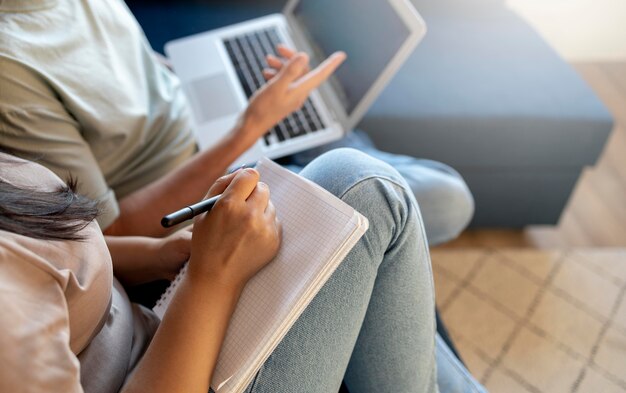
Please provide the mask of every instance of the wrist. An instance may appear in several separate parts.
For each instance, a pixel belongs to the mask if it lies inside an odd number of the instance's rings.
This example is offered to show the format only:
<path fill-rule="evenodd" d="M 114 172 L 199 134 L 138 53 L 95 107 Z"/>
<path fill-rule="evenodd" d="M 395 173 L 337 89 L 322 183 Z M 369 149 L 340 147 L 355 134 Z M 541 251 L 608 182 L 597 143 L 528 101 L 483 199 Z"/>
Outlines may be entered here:
<path fill-rule="evenodd" d="M 236 137 L 241 139 L 245 141 L 246 147 L 244 151 L 254 144 L 262 135 L 264 130 L 261 129 L 260 123 L 256 117 L 247 110 L 242 113 L 235 126 L 234 133 Z"/>
<path fill-rule="evenodd" d="M 200 156 L 202 164 L 197 167 L 200 172 L 199 176 L 209 179 L 207 186 L 208 189 L 218 177 L 224 174 L 227 169 L 258 140 L 259 135 L 256 128 L 252 126 L 250 122 L 243 120 L 243 115 L 229 132 L 223 136 L 214 148 L 203 151 Z M 206 168 L 215 168 L 220 167 L 221 169 L 210 176 L 206 176 Z M 215 165 L 215 159 L 218 156 L 220 160 L 220 165 Z"/>
<path fill-rule="evenodd" d="M 146 254 L 150 256 L 149 260 L 151 261 L 145 268 L 148 277 L 149 275 L 150 281 L 168 279 L 168 280 L 172 278 L 167 275 L 166 262 L 164 259 L 164 253 L 163 251 L 166 238 L 156 238 L 146 237 L 144 240 L 144 250 Z"/>
<path fill-rule="evenodd" d="M 193 256 L 189 261 L 189 267 L 186 275 L 190 282 L 202 287 L 209 288 L 219 293 L 239 296 L 246 284 L 246 281 L 235 277 L 222 269 L 204 268 L 206 266 L 215 265 L 212 261 L 205 261 L 199 262 L 205 266 L 199 266 L 198 265 L 198 261 L 193 259 Z"/>
<path fill-rule="evenodd" d="M 159 256 L 158 239 L 138 236 L 129 236 L 125 237 L 107 236 L 106 241 L 112 257 L 113 267 L 115 276 L 125 285 L 132 286 L 156 280 L 161 278 L 159 269 L 160 263 Z"/>

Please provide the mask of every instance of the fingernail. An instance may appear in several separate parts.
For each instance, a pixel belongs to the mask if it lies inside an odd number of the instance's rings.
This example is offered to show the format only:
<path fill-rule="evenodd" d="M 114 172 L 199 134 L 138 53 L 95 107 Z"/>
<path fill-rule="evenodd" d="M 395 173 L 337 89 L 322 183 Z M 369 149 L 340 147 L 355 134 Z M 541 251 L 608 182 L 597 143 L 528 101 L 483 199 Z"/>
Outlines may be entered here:
<path fill-rule="evenodd" d="M 298 53 L 296 56 L 295 62 L 299 64 L 301 64 L 308 60 L 306 54 L 302 53 Z"/>

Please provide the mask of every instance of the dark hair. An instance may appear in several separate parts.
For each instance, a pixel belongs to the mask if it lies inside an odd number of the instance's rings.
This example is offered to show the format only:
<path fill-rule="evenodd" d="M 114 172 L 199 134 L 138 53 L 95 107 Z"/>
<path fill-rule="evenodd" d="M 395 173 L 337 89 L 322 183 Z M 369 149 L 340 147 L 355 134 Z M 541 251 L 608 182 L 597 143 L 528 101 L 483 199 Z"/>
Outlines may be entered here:
<path fill-rule="evenodd" d="M 47 240 L 83 240 L 85 238 L 78 233 L 97 217 L 99 210 L 97 202 L 76 194 L 76 180 L 70 177 L 64 185 L 53 191 L 43 191 L 32 188 L 17 186 L 0 179 L 0 229 L 29 237 Z M 14 166 L 22 163 L 10 161 Z M 1 158 L 0 163 L 10 162 Z"/>

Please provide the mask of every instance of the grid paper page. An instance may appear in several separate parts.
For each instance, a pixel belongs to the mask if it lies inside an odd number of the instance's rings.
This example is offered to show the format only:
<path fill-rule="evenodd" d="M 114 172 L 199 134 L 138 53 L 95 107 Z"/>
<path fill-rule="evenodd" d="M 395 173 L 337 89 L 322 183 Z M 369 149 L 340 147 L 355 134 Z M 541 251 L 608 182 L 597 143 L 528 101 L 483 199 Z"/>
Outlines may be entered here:
<path fill-rule="evenodd" d="M 229 392 L 238 387 L 246 377 L 246 373 L 256 372 L 260 349 L 272 350 L 279 342 L 272 342 L 275 335 L 307 293 L 308 297 L 300 306 L 299 315 L 314 296 L 309 289 L 327 268 L 328 263 L 357 228 L 360 222 L 354 209 L 318 186 L 288 171 L 269 160 L 262 160 L 257 168 L 261 175 L 261 180 L 269 186 L 271 199 L 277 210 L 277 214 L 283 225 L 283 238 L 279 252 L 273 261 L 249 281 L 243 292 L 230 324 L 213 378 L 213 389 L 220 392 Z"/>

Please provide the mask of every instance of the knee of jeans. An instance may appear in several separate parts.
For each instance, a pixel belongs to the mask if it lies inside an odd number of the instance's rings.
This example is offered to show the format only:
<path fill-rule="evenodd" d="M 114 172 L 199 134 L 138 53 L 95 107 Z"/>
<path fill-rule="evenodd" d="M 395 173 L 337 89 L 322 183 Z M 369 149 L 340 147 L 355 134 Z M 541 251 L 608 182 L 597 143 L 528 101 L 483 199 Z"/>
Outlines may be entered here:
<path fill-rule="evenodd" d="M 420 218 L 418 209 L 409 186 L 400 174 L 390 165 L 357 150 L 349 148 L 342 148 L 333 150 L 319 157 L 308 165 L 301 173 L 305 177 L 313 181 L 340 198 L 353 207 L 368 219 L 370 228 L 366 234 L 365 239 L 366 247 L 372 256 L 382 253 L 407 229 L 407 223 L 415 212 L 416 219 L 411 222 L 411 228 L 421 227 L 418 223 Z"/>
<path fill-rule="evenodd" d="M 384 177 L 396 182 L 406 184 L 401 175 L 392 167 L 385 163 L 362 152 L 352 148 L 338 148 L 322 154 L 306 166 L 299 174 L 318 184 L 335 195 L 340 197 L 350 188 L 362 180 L 369 177 Z"/>
<path fill-rule="evenodd" d="M 415 194 L 420 206 L 429 243 L 431 246 L 443 243 L 451 240 L 455 238 L 467 227 L 473 216 L 474 212 L 474 199 L 469 189 L 462 178 L 454 176 L 442 176 L 438 181 L 434 182 L 426 189 L 418 190 L 414 190 Z"/>

